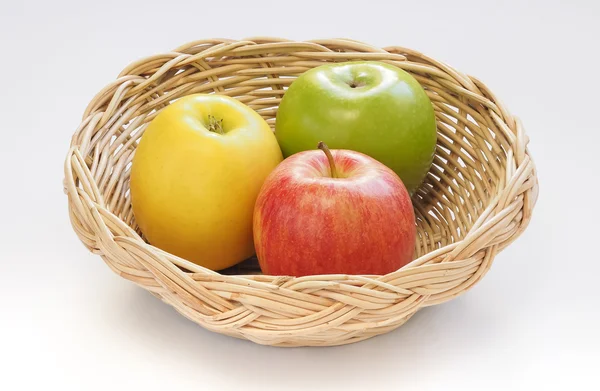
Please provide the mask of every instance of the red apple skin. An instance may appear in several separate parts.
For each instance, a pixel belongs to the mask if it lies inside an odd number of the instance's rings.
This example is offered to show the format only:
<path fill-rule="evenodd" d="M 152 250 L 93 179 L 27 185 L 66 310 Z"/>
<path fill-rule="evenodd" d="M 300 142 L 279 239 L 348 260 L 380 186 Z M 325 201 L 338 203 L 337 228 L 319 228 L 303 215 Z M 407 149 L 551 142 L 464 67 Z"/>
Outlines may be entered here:
<path fill-rule="evenodd" d="M 264 274 L 298 276 L 325 274 L 344 274 L 383 275 L 397 270 L 413 259 L 416 235 L 415 218 L 409 194 L 399 177 L 390 169 L 367 155 L 349 150 L 331 150 L 339 178 L 332 178 L 327 155 L 321 149 L 298 153 L 283 161 L 267 178 L 260 191 L 255 208 L 253 224 L 255 247 L 260 266 Z"/>

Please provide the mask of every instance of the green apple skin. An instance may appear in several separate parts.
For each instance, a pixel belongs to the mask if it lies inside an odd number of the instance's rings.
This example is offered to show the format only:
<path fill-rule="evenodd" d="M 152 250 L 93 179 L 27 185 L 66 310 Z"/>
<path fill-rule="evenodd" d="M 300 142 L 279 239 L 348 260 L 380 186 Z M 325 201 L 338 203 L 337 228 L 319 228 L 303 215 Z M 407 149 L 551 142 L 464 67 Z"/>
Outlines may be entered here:
<path fill-rule="evenodd" d="M 332 149 L 346 149 L 361 152 L 374 158 L 392 169 L 402 180 L 410 194 L 416 190 L 425 177 L 432 163 L 437 140 L 435 113 L 431 102 L 422 87 L 411 75 L 399 68 L 385 63 L 372 61 L 362 61 L 323 65 L 307 71 L 294 81 L 284 95 L 277 113 L 275 134 L 285 157 L 306 150 L 313 150 L 319 141 L 323 141 Z"/>

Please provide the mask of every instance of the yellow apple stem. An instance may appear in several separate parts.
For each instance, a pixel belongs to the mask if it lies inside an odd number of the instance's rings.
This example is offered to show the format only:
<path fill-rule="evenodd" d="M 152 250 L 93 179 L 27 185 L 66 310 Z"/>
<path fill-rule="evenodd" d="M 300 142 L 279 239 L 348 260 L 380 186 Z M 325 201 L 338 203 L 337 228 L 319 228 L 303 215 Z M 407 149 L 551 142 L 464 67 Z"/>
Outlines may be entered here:
<path fill-rule="evenodd" d="M 208 115 L 208 122 L 209 120 L 208 126 L 208 130 L 219 134 L 223 134 L 225 133 L 223 129 L 223 119 L 217 120 L 214 116 L 210 115 Z"/>
<path fill-rule="evenodd" d="M 328 147 L 324 142 L 320 141 L 318 144 L 318 148 L 322 150 L 325 154 L 327 157 L 330 166 L 331 176 L 334 178 L 339 178 L 332 154 Z"/>

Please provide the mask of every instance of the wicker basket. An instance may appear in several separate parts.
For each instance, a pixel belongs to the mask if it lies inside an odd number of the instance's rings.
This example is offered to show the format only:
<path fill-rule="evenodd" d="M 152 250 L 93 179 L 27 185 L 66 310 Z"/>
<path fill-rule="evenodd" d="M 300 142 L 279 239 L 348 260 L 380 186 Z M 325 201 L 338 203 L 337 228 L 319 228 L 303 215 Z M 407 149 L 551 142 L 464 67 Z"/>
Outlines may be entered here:
<path fill-rule="evenodd" d="M 85 111 L 82 122 L 73 137 L 65 164 L 65 186 L 73 228 L 86 247 L 103 258 L 113 271 L 153 293 L 188 318 L 210 330 L 262 344 L 281 346 L 336 345 L 351 343 L 393 330 L 401 325 L 420 308 L 448 301 L 473 286 L 489 269 L 496 254 L 521 234 L 529 222 L 538 192 L 536 172 L 527 148 L 528 139 L 521 125 L 482 82 L 415 51 L 399 47 L 378 48 L 348 39 L 338 39 L 298 42 L 269 38 L 255 38 L 240 41 L 216 39 L 192 42 L 167 53 L 145 58 L 126 67 L 117 79 L 97 94 Z M 418 230 L 414 262 L 397 271 L 383 276 L 322 275 L 299 278 L 261 275 L 255 262 L 250 261 L 223 273 L 210 271 L 151 246 L 142 239 L 132 213 L 128 189 L 129 168 L 138 141 L 149 121 L 172 100 L 192 93 L 211 92 L 232 96 L 252 107 L 273 127 L 278 104 L 290 83 L 304 71 L 324 63 L 349 60 L 377 60 L 396 65 L 413 75 L 427 91 L 436 111 L 438 138 L 436 157 L 426 180 L 413 197 Z"/>

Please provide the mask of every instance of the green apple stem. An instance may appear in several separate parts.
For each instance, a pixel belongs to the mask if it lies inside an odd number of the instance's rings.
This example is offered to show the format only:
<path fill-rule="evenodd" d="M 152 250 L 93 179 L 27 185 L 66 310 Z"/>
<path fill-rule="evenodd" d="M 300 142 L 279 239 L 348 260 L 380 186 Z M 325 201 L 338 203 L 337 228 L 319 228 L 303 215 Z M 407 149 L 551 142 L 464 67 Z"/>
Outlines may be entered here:
<path fill-rule="evenodd" d="M 208 115 L 208 130 L 219 134 L 225 134 L 224 130 L 223 129 L 223 119 L 217 120 L 214 116 L 210 115 Z"/>
<path fill-rule="evenodd" d="M 327 157 L 330 166 L 331 176 L 334 178 L 339 178 L 332 154 L 328 147 L 324 142 L 320 141 L 318 144 L 318 148 L 322 150 L 325 154 Z"/>

